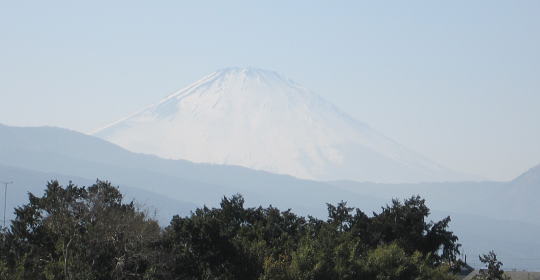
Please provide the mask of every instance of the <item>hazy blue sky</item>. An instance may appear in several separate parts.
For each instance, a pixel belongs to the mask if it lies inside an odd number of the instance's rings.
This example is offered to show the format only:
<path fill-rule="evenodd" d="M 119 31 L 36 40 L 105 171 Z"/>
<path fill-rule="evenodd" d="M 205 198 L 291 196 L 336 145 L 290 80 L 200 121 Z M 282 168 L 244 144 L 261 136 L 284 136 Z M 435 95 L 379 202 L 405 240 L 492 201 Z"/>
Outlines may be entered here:
<path fill-rule="evenodd" d="M 231 66 L 253 66 L 275 70 L 313 90 L 356 118 L 367 123 L 400 143 L 448 167 L 498 180 L 510 179 L 540 162 L 540 1 L 188 1 L 20 1 L 0 1 L 0 123 L 11 125 L 52 125 L 88 132 L 135 111 L 219 68 Z"/>

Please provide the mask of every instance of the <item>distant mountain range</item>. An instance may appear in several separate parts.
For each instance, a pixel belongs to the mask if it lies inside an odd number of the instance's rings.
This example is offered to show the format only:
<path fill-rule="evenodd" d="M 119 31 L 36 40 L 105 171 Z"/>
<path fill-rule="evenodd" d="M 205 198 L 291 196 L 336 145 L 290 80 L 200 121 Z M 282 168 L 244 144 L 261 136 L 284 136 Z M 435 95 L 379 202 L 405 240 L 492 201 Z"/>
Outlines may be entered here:
<path fill-rule="evenodd" d="M 331 104 L 309 90 L 273 71 L 250 68 L 228 68 L 215 72 L 132 115 L 97 131 L 93 134 L 132 151 L 157 155 L 164 158 L 189 160 L 193 162 L 234 165 L 281 174 L 287 174 L 300 178 L 322 180 L 347 180 L 397 183 L 408 182 L 457 181 L 469 180 L 475 178 L 448 169 L 406 148 L 378 132 L 366 124 L 355 120 Z"/>
<path fill-rule="evenodd" d="M 0 125 L 0 180 L 12 180 L 16 183 L 9 188 L 8 210 L 25 202 L 26 192 L 31 191 L 39 194 L 46 184 L 46 180 L 58 179 L 65 184 L 70 180 L 81 185 L 91 184 L 97 178 L 110 181 L 119 186 L 129 199 L 134 199 L 152 211 L 157 210 L 158 219 L 165 225 L 173 214 L 185 215 L 197 206 L 217 204 L 222 196 L 240 193 L 245 196 L 247 204 L 251 206 L 271 204 L 283 209 L 289 208 L 302 215 L 308 214 L 323 218 L 326 213 L 325 202 L 335 203 L 344 200 L 368 213 L 377 211 L 393 197 L 404 198 L 417 193 L 426 198 L 435 218 L 448 214 L 454 219 L 450 227 L 456 231 L 470 259 L 481 253 L 492 249 L 496 250 L 507 267 L 540 269 L 537 261 L 540 257 L 540 221 L 537 217 L 540 212 L 540 206 L 536 201 L 540 187 L 540 167 L 533 168 L 511 182 L 471 182 L 408 184 L 380 184 L 349 181 L 322 181 L 304 180 L 285 175 L 278 175 L 237 166 L 195 163 L 183 160 L 167 160 L 155 156 L 133 153 L 101 139 L 65 129 L 46 127 L 23 128 Z"/>
<path fill-rule="evenodd" d="M 540 191 L 540 186 L 538 185 L 540 182 L 540 165 L 537 165 L 516 178 L 511 182 L 513 185 L 524 186 L 522 185 L 533 186 L 537 186 L 536 190 Z"/>

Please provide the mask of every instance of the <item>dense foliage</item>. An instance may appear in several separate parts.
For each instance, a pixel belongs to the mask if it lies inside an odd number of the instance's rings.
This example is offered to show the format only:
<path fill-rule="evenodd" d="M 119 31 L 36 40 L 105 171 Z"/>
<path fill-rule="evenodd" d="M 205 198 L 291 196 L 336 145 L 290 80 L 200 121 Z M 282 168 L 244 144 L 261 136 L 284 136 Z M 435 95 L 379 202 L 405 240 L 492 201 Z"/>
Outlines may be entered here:
<path fill-rule="evenodd" d="M 109 183 L 99 181 L 88 188 L 71 185 L 64 187 L 52 180 L 41 198 L 29 193 L 29 203 L 14 210 L 16 215 L 10 227 L 1 233 L 0 275 L 1 279 L 276 279 L 455 279 L 449 271 L 458 265 L 456 258 L 459 247 L 456 236 L 448 230 L 449 218 L 434 222 L 426 222 L 429 211 L 421 197 L 413 197 L 402 202 L 394 200 L 379 212 L 369 216 L 358 209 L 351 208 L 344 202 L 334 205 L 328 204 L 328 220 L 297 216 L 290 211 L 282 211 L 273 207 L 246 208 L 242 196 L 236 195 L 222 200 L 219 208 L 199 208 L 187 217 L 174 216 L 167 227 L 163 229 L 132 203 L 123 203 L 121 193 Z"/>

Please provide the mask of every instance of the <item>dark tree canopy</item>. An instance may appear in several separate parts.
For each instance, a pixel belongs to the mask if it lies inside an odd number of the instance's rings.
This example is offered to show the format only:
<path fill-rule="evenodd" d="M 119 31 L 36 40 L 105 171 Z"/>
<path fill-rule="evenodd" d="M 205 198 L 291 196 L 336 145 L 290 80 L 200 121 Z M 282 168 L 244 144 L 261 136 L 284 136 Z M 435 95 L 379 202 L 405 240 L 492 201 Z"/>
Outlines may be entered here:
<path fill-rule="evenodd" d="M 151 264 L 147 256 L 150 252 L 145 247 L 149 242 L 157 240 L 160 235 L 160 228 L 156 222 L 147 218 L 145 214 L 137 210 L 133 203 L 123 203 L 121 193 L 109 183 L 100 181 L 88 188 L 81 188 L 70 184 L 64 188 L 55 181 L 48 183 L 44 196 L 38 197 L 29 193 L 29 203 L 15 209 L 16 216 L 9 230 L 2 236 L 5 240 L 2 250 L 2 261 L 8 268 L 12 279 L 132 279 L 128 276 L 147 270 Z"/>
<path fill-rule="evenodd" d="M 15 210 L 16 216 L 9 229 L 1 233 L 0 276 L 4 279 L 282 279 L 455 279 L 449 271 L 459 265 L 456 257 L 459 252 L 456 236 L 448 230 L 449 218 L 434 222 L 425 222 L 430 211 L 421 197 L 413 197 L 402 202 L 397 200 L 371 216 L 342 202 L 335 205 L 328 204 L 328 216 L 326 220 L 297 216 L 289 210 L 283 211 L 273 207 L 245 208 L 243 196 L 238 195 L 223 198 L 218 208 L 201 207 L 186 217 L 174 216 L 167 227 L 162 228 L 131 202 L 125 203 L 119 190 L 109 183 L 99 181 L 87 188 L 70 184 L 64 188 L 52 180 L 41 198 L 29 193 L 29 202 Z"/>

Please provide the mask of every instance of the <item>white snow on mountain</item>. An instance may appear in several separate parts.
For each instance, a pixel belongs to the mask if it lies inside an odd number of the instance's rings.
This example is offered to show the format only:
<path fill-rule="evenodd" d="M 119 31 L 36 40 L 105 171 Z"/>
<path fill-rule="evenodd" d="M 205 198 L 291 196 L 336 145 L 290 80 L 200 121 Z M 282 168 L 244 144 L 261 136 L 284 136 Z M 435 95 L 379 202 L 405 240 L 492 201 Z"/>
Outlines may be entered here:
<path fill-rule="evenodd" d="M 287 174 L 302 178 L 321 180 L 349 180 L 383 182 L 449 181 L 471 179 L 447 169 L 407 149 L 362 123 L 353 119 L 331 104 L 309 90 L 273 71 L 250 68 L 228 68 L 217 71 L 134 114 L 97 131 L 95 135 L 135 152 L 154 154 L 164 158 L 189 160 L 195 162 L 235 165 L 282 174 Z"/>

